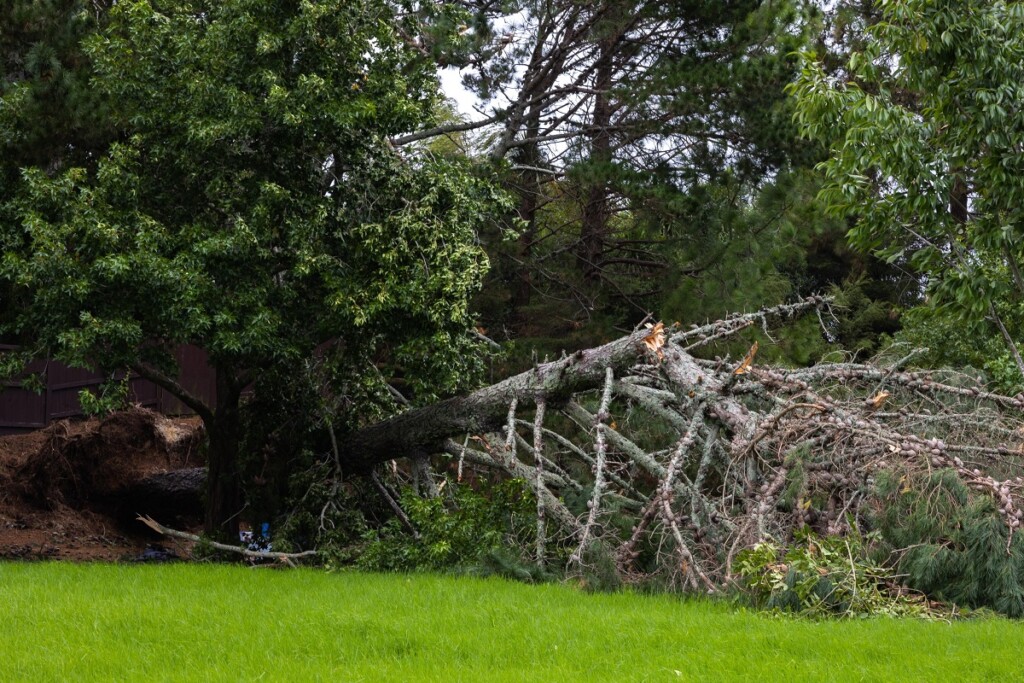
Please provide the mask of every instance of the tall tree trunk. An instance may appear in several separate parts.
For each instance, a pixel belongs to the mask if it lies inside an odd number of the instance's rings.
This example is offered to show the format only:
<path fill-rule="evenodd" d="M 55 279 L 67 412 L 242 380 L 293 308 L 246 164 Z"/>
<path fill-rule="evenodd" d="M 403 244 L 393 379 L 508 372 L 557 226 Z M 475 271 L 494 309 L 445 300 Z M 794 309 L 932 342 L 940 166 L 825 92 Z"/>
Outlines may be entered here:
<path fill-rule="evenodd" d="M 580 240 L 577 252 L 577 264 L 586 279 L 598 279 L 601 268 L 601 259 L 605 249 L 606 232 L 610 214 L 609 206 L 607 174 L 612 159 L 610 126 L 613 114 L 611 95 L 614 77 L 614 56 L 621 34 L 614 18 L 609 18 L 606 33 L 601 39 L 599 45 L 600 50 L 595 70 L 594 85 L 595 92 L 590 135 L 590 181 L 585 193 L 582 215 Z"/>
<path fill-rule="evenodd" d="M 241 503 L 240 477 L 238 461 L 242 430 L 240 407 L 240 390 L 232 374 L 221 366 L 216 369 L 217 387 L 217 411 L 211 422 L 206 425 L 209 439 L 208 458 L 208 488 L 204 530 L 210 537 L 236 543 L 238 538 Z"/>
<path fill-rule="evenodd" d="M 529 320 L 521 311 L 530 304 L 534 285 L 532 256 L 534 242 L 537 234 L 537 213 L 540 203 L 542 180 L 539 173 L 533 169 L 538 166 L 540 158 L 538 144 L 533 142 L 523 148 L 524 164 L 529 169 L 523 171 L 520 177 L 518 216 L 527 224 L 517 241 L 517 263 L 513 266 L 515 273 L 515 280 L 512 287 L 511 298 L 512 318 L 518 333 L 529 336 L 529 332 L 524 329 Z M 526 136 L 533 139 L 539 135 L 541 109 L 534 104 L 527 115 Z"/>

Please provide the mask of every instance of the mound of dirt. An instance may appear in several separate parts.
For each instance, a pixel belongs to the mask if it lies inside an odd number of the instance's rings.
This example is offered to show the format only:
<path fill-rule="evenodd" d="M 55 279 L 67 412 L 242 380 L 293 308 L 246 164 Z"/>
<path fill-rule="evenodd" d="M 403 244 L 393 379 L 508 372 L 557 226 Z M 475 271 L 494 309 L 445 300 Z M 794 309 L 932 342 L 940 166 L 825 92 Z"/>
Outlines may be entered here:
<path fill-rule="evenodd" d="M 62 421 L 38 432 L 0 438 L 0 558 L 63 558 L 81 560 L 109 560 L 138 555 L 155 537 L 134 520 L 135 513 L 142 512 L 187 527 L 198 520 L 200 509 L 198 490 L 203 474 L 200 444 L 204 436 L 200 421 L 195 417 L 171 419 L 145 409 L 137 408 L 105 418 L 80 422 Z"/>
<path fill-rule="evenodd" d="M 47 429 L 47 440 L 14 472 L 21 493 L 28 501 L 49 509 L 61 504 L 76 508 L 82 508 L 110 503 L 139 481 L 151 475 L 198 465 L 198 443 L 202 436 L 200 429 L 186 430 L 153 411 L 138 408 L 108 416 L 93 429 L 73 433 L 67 421 L 58 423 Z"/>

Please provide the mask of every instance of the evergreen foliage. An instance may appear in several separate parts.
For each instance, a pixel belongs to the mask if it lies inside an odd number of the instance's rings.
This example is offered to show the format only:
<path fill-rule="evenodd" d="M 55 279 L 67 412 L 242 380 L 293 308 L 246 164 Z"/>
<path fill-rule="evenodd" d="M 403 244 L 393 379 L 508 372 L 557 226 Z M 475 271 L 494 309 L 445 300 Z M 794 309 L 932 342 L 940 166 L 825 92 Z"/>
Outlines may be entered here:
<path fill-rule="evenodd" d="M 907 585 L 937 599 L 972 608 L 987 607 L 1015 618 L 1024 617 L 1024 545 L 1018 533 L 1009 538 L 1010 530 L 999 514 L 995 503 L 990 496 L 973 494 L 952 470 L 937 470 L 924 476 L 922 481 L 908 481 L 891 472 L 878 474 L 877 489 L 882 508 L 874 521 L 881 533 L 884 549 L 894 553 L 896 569 Z"/>
<path fill-rule="evenodd" d="M 788 287 L 784 277 L 761 279 L 756 271 L 770 269 L 772 251 L 792 225 L 777 225 L 772 214 L 753 208 L 760 190 L 792 165 L 807 165 L 815 148 L 799 142 L 783 88 L 796 73 L 793 52 L 807 44 L 813 9 L 791 2 L 657 2 L 618 0 L 589 6 L 571 2 L 517 3 L 505 8 L 525 35 L 479 62 L 479 73 L 467 80 L 488 98 L 502 85 L 515 94 L 505 110 L 501 96 L 491 102 L 504 130 L 485 140 L 491 154 L 508 160 L 507 183 L 521 198 L 516 213 L 525 226 L 515 243 L 488 243 L 496 264 L 485 290 L 484 325 L 516 338 L 566 337 L 589 341 L 608 337 L 609 328 L 633 324 L 650 311 L 661 310 L 681 281 L 697 280 L 710 301 L 688 301 L 687 321 L 704 319 L 704 306 L 713 307 L 715 277 L 738 271 L 740 280 L 723 286 L 731 296 L 743 284 L 751 302 L 762 292 L 771 300 Z"/>
<path fill-rule="evenodd" d="M 37 166 L 53 171 L 73 165 L 94 165 L 96 156 L 117 134 L 107 117 L 106 105 L 101 94 L 90 87 L 91 64 L 82 46 L 82 40 L 104 25 L 109 4 L 107 0 L 11 0 L 0 5 L 0 111 L 0 205 L 16 187 L 19 168 Z"/>

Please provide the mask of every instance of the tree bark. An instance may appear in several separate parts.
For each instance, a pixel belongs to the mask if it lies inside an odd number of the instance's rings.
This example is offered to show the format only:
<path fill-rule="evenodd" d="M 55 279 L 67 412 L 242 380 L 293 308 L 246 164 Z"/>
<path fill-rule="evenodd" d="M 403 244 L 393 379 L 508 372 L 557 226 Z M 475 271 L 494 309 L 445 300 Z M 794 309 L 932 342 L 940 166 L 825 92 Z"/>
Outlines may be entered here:
<path fill-rule="evenodd" d="M 511 299 L 512 317 L 521 333 L 526 323 L 526 318 L 523 314 L 523 309 L 530 305 L 533 286 L 533 265 L 531 261 L 534 241 L 537 235 L 537 212 L 540 204 L 541 180 L 536 170 L 524 170 L 520 177 L 520 201 L 518 211 L 519 218 L 527 224 L 517 241 L 517 262 L 512 267 L 515 273 Z M 539 164 L 538 146 L 536 142 L 524 147 L 524 162 L 532 169 Z M 538 107 L 533 107 L 528 117 L 528 134 L 535 136 L 538 132 L 540 124 Z"/>
<path fill-rule="evenodd" d="M 462 434 L 496 431 L 505 423 L 509 404 L 517 399 L 520 406 L 533 405 L 538 397 L 545 397 L 549 411 L 568 401 L 574 393 L 600 387 L 604 381 L 606 369 L 611 368 L 616 374 L 623 373 L 648 354 L 644 341 L 648 334 L 647 329 L 639 331 L 600 347 L 576 353 L 556 361 L 542 364 L 533 369 L 463 397 L 456 397 L 428 406 L 408 411 L 385 421 L 359 430 L 342 439 L 341 448 L 344 466 L 351 473 L 367 473 L 378 463 L 423 452 L 442 452 L 446 439 Z"/>
<path fill-rule="evenodd" d="M 131 484 L 118 493 L 117 499 L 118 507 L 124 514 L 133 516 L 143 514 L 167 520 L 200 520 L 203 515 L 202 491 L 206 484 L 207 472 L 205 467 L 197 467 L 154 474 Z"/>
<path fill-rule="evenodd" d="M 663 370 L 677 392 L 687 393 L 692 389 L 707 392 L 723 391 L 722 384 L 700 365 L 681 345 L 699 339 L 695 346 L 743 329 L 753 323 L 789 319 L 805 311 L 822 306 L 828 300 L 813 296 L 804 300 L 738 316 L 699 328 L 668 334 L 667 330 L 641 328 L 626 336 L 599 347 L 580 351 L 555 361 L 539 364 L 533 369 L 472 393 L 408 411 L 345 435 L 339 444 L 343 465 L 348 473 L 368 473 L 376 464 L 421 453 L 444 452 L 446 439 L 462 435 L 499 431 L 506 421 L 509 406 L 514 399 L 521 408 L 533 406 L 539 398 L 544 398 L 548 412 L 557 410 L 579 392 L 602 388 L 607 368 L 611 368 L 616 376 L 627 376 L 637 363 L 664 362 Z M 722 395 L 712 409 L 712 414 L 733 434 L 743 436 L 749 431 L 750 418 L 745 408 L 727 395 Z"/>
<path fill-rule="evenodd" d="M 586 279 L 595 279 L 600 275 L 610 213 L 609 206 L 609 190 L 606 176 L 612 159 L 610 126 L 612 122 L 613 106 L 611 99 L 611 90 L 614 83 L 614 62 L 615 52 L 620 36 L 615 16 L 608 16 L 606 34 L 601 38 L 594 80 L 594 101 L 591 126 L 590 157 L 593 179 L 585 191 L 585 198 L 582 208 L 580 241 L 577 252 L 578 267 Z"/>
<path fill-rule="evenodd" d="M 231 372 L 222 367 L 216 367 L 217 396 L 217 410 L 211 421 L 206 425 L 209 439 L 208 454 L 208 476 L 207 499 L 204 532 L 212 538 L 225 539 L 232 543 L 237 542 L 239 529 L 239 514 L 241 507 L 240 475 L 238 465 L 238 459 L 242 430 L 240 404 L 241 389 Z"/>

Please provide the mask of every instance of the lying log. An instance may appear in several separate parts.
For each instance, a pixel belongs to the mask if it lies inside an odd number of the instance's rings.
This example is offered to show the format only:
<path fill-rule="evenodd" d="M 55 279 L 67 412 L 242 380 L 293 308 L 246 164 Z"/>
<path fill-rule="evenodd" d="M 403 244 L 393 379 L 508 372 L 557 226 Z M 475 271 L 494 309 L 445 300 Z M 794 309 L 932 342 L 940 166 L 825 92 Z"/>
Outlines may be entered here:
<path fill-rule="evenodd" d="M 203 513 L 202 492 L 206 482 L 207 474 L 205 467 L 176 470 L 154 474 L 129 484 L 113 498 L 124 516 L 142 514 L 163 519 L 182 520 L 202 519 Z"/>
<path fill-rule="evenodd" d="M 515 400 L 520 407 L 533 406 L 540 395 L 545 397 L 549 408 L 556 408 L 565 403 L 576 393 L 600 386 L 604 381 L 606 369 L 611 368 L 616 374 L 631 367 L 644 357 L 648 351 L 644 341 L 651 332 L 642 328 L 632 334 L 597 348 L 578 352 L 555 361 L 541 364 L 532 369 L 465 396 L 451 398 L 431 405 L 407 411 L 392 418 L 357 431 L 340 441 L 340 448 L 346 470 L 363 474 L 377 464 L 400 457 L 441 452 L 447 439 L 466 433 L 480 434 L 497 430 L 505 423 L 509 405 Z"/>
<path fill-rule="evenodd" d="M 743 358 L 700 360 L 692 352 L 759 323 L 768 332 L 768 321 L 828 306 L 822 298 L 813 298 L 688 330 L 670 330 L 659 324 L 643 328 L 616 341 L 548 363 L 462 397 L 415 409 L 342 437 L 340 464 L 348 473 L 371 470 L 375 464 L 395 458 L 445 452 L 462 464 L 499 470 L 526 483 L 537 497 L 539 517 L 555 523 L 538 534 L 551 546 L 575 547 L 573 568 L 589 556 L 612 555 L 622 580 L 657 574 L 690 591 L 717 591 L 735 581 L 737 553 L 764 541 L 785 542 L 808 530 L 821 535 L 856 533 L 868 527 L 884 503 L 878 482 L 899 482 L 894 497 L 916 491 L 928 500 L 940 474 L 958 480 L 973 499 L 986 497 L 1006 539 L 996 550 L 1008 554 L 1024 518 L 1024 394 L 1004 397 L 983 386 L 979 377 L 956 372 L 903 369 L 914 353 L 862 363 L 822 363 L 810 368 L 771 368 L 758 363 L 756 343 Z M 610 388 L 613 401 L 599 400 L 601 387 Z M 544 546 L 538 543 L 537 562 L 544 564 Z"/>
<path fill-rule="evenodd" d="M 520 409 L 534 407 L 538 398 L 543 397 L 549 411 L 558 410 L 578 393 L 602 387 L 608 368 L 617 377 L 630 374 L 632 367 L 658 358 L 666 341 L 702 343 L 702 339 L 737 331 L 750 326 L 753 322 L 792 317 L 826 304 L 826 299 L 811 296 L 801 301 L 735 317 L 686 331 L 672 332 L 659 325 L 641 327 L 631 334 L 596 348 L 578 351 L 555 361 L 539 364 L 532 369 L 472 393 L 401 413 L 392 418 L 359 430 L 341 439 L 342 463 L 348 472 L 367 473 L 375 465 L 397 458 L 442 452 L 447 439 L 466 434 L 480 434 L 497 430 L 504 425 L 510 405 L 515 401 Z M 708 376 L 684 349 L 674 353 L 679 364 L 677 380 L 695 384 Z M 734 403 L 722 405 L 724 415 L 739 410 Z"/>

